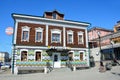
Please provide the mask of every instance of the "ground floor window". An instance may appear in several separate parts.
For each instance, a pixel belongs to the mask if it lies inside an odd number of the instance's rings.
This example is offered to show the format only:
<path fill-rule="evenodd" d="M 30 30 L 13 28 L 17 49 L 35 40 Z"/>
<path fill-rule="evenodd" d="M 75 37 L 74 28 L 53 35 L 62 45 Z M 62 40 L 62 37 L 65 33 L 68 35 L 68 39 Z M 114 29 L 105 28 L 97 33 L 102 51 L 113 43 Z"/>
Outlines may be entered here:
<path fill-rule="evenodd" d="M 80 52 L 80 60 L 83 61 L 83 52 Z"/>
<path fill-rule="evenodd" d="M 73 52 L 69 52 L 69 61 L 73 61 Z"/>
<path fill-rule="evenodd" d="M 27 61 L 27 51 L 22 51 L 21 54 L 21 61 Z"/>
<path fill-rule="evenodd" d="M 38 50 L 35 54 L 35 60 L 37 61 L 41 61 L 41 52 L 39 51 Z"/>

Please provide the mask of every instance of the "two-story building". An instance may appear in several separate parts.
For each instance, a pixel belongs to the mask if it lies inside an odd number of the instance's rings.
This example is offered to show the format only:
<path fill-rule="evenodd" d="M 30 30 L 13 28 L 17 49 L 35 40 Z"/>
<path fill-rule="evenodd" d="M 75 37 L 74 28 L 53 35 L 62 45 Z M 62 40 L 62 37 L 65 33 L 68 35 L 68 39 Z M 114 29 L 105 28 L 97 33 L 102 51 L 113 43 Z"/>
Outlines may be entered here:
<path fill-rule="evenodd" d="M 14 43 L 13 50 L 13 67 L 12 72 L 13 70 L 16 74 L 17 73 L 19 69 L 26 69 L 31 68 L 31 69 L 35 67 L 36 69 L 40 67 L 46 67 L 48 62 L 52 66 L 50 67 L 57 68 L 66 67 L 66 63 L 67 61 L 71 61 L 71 64 L 76 67 L 89 67 L 89 56 L 87 30 L 87 28 L 90 24 L 91 23 L 83 22 L 69 20 L 65 20 L 64 18 L 64 14 L 62 14 L 59 12 L 55 10 L 55 11 L 46 12 L 45 11 L 43 16 L 36 16 L 20 14 L 12 14 L 12 16 L 14 20 L 15 25 L 14 28 L 14 32 L 13 45 Z"/>

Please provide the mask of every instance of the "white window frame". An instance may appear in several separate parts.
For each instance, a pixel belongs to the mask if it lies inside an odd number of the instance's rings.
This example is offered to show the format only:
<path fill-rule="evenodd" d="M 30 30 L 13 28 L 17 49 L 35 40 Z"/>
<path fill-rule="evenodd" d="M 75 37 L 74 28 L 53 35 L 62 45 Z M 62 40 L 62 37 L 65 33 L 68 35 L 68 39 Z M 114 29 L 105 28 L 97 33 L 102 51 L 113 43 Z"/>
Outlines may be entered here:
<path fill-rule="evenodd" d="M 39 27 L 37 28 L 35 28 L 35 42 L 43 42 L 43 28 Z M 37 32 L 41 32 L 41 39 L 39 40 L 37 40 Z"/>
<path fill-rule="evenodd" d="M 61 30 L 57 29 L 52 29 L 51 32 L 51 43 L 61 43 Z M 52 34 L 60 34 L 60 40 L 58 41 L 52 41 Z"/>
<path fill-rule="evenodd" d="M 39 61 L 42 61 L 42 50 L 35 50 L 34 53 L 35 57 L 34 55 L 34 61 L 36 61 L 36 52 L 41 52 L 41 60 Z"/>
<path fill-rule="evenodd" d="M 22 28 L 22 32 L 21 41 L 28 41 L 29 43 L 29 37 L 30 31 L 30 27 L 26 26 L 23 26 Z M 28 38 L 27 39 L 23 39 L 23 33 L 24 31 L 28 31 Z"/>
<path fill-rule="evenodd" d="M 20 52 L 20 61 L 22 61 L 21 58 L 22 55 L 21 54 L 22 51 L 26 51 L 27 53 L 27 60 L 25 61 L 28 61 L 28 50 L 26 49 L 21 49 Z M 24 61 L 23 60 L 23 62 L 24 62 Z"/>
<path fill-rule="evenodd" d="M 74 31 L 71 30 L 67 31 L 67 43 L 69 44 L 74 43 L 74 37 L 73 32 Z M 69 36 L 68 38 L 69 34 L 73 35 L 72 36 L 72 42 L 69 42 Z"/>
<path fill-rule="evenodd" d="M 84 37 L 83 34 L 85 32 L 80 32 L 82 31 L 78 32 L 78 44 L 84 44 L 84 39 L 83 36 Z M 82 36 L 82 42 L 79 42 L 79 35 L 81 35 Z"/>

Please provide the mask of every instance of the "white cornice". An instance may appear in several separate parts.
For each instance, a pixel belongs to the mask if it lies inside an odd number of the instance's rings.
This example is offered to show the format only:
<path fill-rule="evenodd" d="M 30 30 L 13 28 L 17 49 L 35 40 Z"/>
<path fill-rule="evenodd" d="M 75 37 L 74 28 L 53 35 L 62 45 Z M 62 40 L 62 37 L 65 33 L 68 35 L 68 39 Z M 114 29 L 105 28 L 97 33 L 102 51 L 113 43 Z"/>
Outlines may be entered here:
<path fill-rule="evenodd" d="M 16 19 L 21 19 L 19 18 L 24 19 L 28 19 L 39 20 L 48 21 L 57 22 L 69 24 L 80 25 L 84 26 L 85 27 L 89 26 L 90 24 L 89 23 L 79 22 L 70 21 L 62 20 L 51 19 L 45 18 L 34 16 L 23 15 L 17 14 L 13 14 L 13 17 Z"/>
<path fill-rule="evenodd" d="M 39 49 L 42 50 L 40 49 L 44 50 L 52 48 L 54 48 L 54 46 L 46 47 L 48 46 L 44 47 L 41 47 L 37 46 L 39 47 L 35 46 L 15 46 L 16 50 L 17 48 L 26 49 L 32 49 L 30 48 L 34 49 L 38 49 L 37 50 Z M 87 48 L 76 48 L 66 47 L 58 46 L 60 47 L 55 46 L 56 49 L 64 49 L 77 50 L 87 50 Z"/>

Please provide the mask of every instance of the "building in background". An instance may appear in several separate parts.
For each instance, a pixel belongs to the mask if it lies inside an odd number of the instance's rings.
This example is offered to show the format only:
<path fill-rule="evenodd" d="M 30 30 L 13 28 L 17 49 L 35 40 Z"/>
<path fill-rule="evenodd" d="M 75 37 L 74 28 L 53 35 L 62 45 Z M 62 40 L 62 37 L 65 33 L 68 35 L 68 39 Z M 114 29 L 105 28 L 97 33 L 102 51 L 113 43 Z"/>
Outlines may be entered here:
<path fill-rule="evenodd" d="M 100 47 L 98 46 L 100 46 L 99 43 L 99 41 L 96 41 L 96 39 L 100 38 L 98 36 L 98 32 L 101 38 L 102 37 L 113 33 L 113 30 L 111 30 L 99 27 L 94 27 L 90 29 L 88 33 L 89 35 L 89 40 L 90 48 Z M 107 45 L 111 43 L 109 42 L 112 40 L 109 39 L 107 39 L 100 42 L 101 43 L 101 46 Z"/>
<path fill-rule="evenodd" d="M 89 30 L 88 35 L 89 33 L 89 38 L 90 52 L 91 54 L 89 55 L 94 57 L 94 61 L 97 62 L 101 61 L 102 60 L 106 60 L 107 58 L 111 58 L 106 55 L 110 55 L 111 51 L 109 50 L 106 51 L 106 49 L 110 49 L 111 47 L 112 46 L 108 47 L 106 47 L 104 46 L 111 45 L 111 38 L 106 38 L 108 39 L 103 40 L 100 38 L 107 36 L 107 35 L 111 35 L 113 32 L 113 30 L 111 30 L 99 27 L 93 27 L 93 28 Z"/>
<path fill-rule="evenodd" d="M 117 33 L 117 35 L 111 39 L 113 42 L 113 51 L 115 55 L 115 58 L 118 60 L 120 60 L 120 21 L 117 21 L 117 23 L 114 27 L 114 33 Z"/>
<path fill-rule="evenodd" d="M 42 17 L 38 16 L 25 15 L 19 14 L 14 14 L 12 15 L 15 22 L 14 34 L 13 43 L 14 44 L 13 49 L 13 69 L 12 69 L 16 74 L 19 69 L 30 69 L 34 68 L 36 69 L 42 67 L 47 67 L 47 63 L 49 63 L 50 64 L 52 68 L 57 68 L 66 67 L 66 63 L 69 61 L 71 65 L 75 68 L 76 67 L 89 67 L 89 56 L 87 31 L 87 27 L 91 24 L 90 23 L 75 21 L 69 20 L 65 20 L 64 18 L 64 14 L 62 14 L 59 12 L 55 10 L 56 11 L 45 12 L 43 16 Z"/>
<path fill-rule="evenodd" d="M 2 63 L 9 62 L 9 53 L 7 52 L 0 52 L 0 62 Z"/>
<path fill-rule="evenodd" d="M 120 26 L 120 22 L 118 21 L 114 28 L 114 31 L 105 29 L 102 28 L 101 30 L 98 26 L 98 28 L 93 28 L 90 30 L 89 31 L 89 41 L 90 49 L 91 53 L 90 56 L 93 56 L 96 63 L 97 62 L 98 62 L 102 60 L 102 61 L 106 61 L 113 60 L 114 58 L 118 60 L 120 60 L 120 39 L 119 41 L 120 37 L 120 32 L 119 30 Z M 100 34 L 97 33 L 99 32 Z"/>

